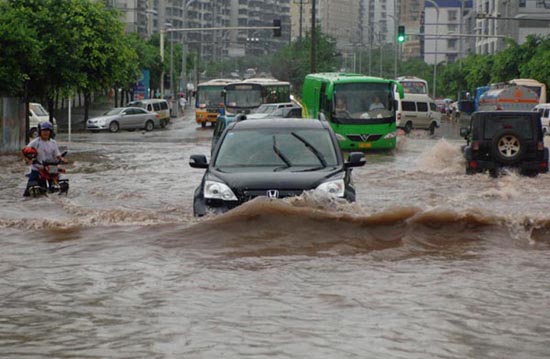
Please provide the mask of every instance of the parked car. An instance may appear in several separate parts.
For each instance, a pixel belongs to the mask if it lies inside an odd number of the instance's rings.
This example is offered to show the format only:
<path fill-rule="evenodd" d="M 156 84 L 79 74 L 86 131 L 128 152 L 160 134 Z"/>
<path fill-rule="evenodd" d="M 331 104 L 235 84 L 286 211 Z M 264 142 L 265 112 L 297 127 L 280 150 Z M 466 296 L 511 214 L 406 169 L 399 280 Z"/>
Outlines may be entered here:
<path fill-rule="evenodd" d="M 200 184 L 195 192 L 193 207 L 196 216 L 227 211 L 247 201 L 259 196 L 266 196 L 270 198 L 282 198 L 301 195 L 303 191 L 316 189 L 353 202 L 356 194 L 351 178 L 352 167 L 362 166 L 366 163 L 363 153 L 351 152 L 348 159 L 345 163 L 335 135 L 328 123 L 316 120 L 292 119 L 258 119 L 235 121 L 229 124 L 214 149 L 210 164 L 204 155 L 193 155 L 190 159 L 190 166 L 194 168 L 204 168 L 206 171 Z"/>
<path fill-rule="evenodd" d="M 398 126 L 404 129 L 407 134 L 413 129 L 423 129 L 428 130 L 430 134 L 434 134 L 436 128 L 440 127 L 441 115 L 440 111 L 438 111 L 435 103 L 428 95 L 418 94 L 411 94 L 407 93 L 403 99 L 397 99 L 397 118 Z"/>
<path fill-rule="evenodd" d="M 142 108 L 150 112 L 154 112 L 158 115 L 160 127 L 164 129 L 170 121 L 170 111 L 169 106 L 167 100 L 163 99 L 148 99 L 144 100 L 140 100 L 129 102 L 126 107 L 137 107 Z"/>
<path fill-rule="evenodd" d="M 102 116 L 89 119 L 87 123 L 87 129 L 93 132 L 96 132 L 102 130 L 107 130 L 111 132 L 117 132 L 121 129 L 131 130 L 138 129 L 145 129 L 146 131 L 150 131 L 156 128 L 160 127 L 160 120 L 158 114 L 144 110 L 145 109 L 134 107 L 121 107 L 119 108 L 115 108 L 109 111 L 105 112 Z"/>
<path fill-rule="evenodd" d="M 40 103 L 29 103 L 29 138 L 36 138 L 38 135 L 38 124 L 45 121 L 50 121 L 50 117 L 49 114 Z M 54 133 L 57 133 L 57 122 L 55 118 L 52 118 L 52 123 L 54 127 Z"/>
<path fill-rule="evenodd" d="M 550 104 L 546 103 L 542 104 L 536 105 L 533 111 L 539 112 L 541 115 L 541 123 L 544 135 L 550 135 Z"/>
<path fill-rule="evenodd" d="M 487 171 L 493 176 L 497 176 L 503 168 L 518 168 L 521 174 L 528 175 L 535 175 L 548 172 L 549 151 L 544 145 L 542 128 L 540 120 L 540 113 L 532 111 L 484 111 L 474 113 L 469 128 L 461 128 L 460 133 L 467 141 L 463 149 L 464 156 L 466 160 L 466 174 L 472 174 Z"/>

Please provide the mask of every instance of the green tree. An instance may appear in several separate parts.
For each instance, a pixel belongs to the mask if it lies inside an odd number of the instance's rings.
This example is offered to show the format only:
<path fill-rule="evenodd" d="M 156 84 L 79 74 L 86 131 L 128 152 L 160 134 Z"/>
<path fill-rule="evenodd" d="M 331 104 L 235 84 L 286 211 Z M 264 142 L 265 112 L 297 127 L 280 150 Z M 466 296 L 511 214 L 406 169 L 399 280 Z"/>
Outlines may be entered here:
<path fill-rule="evenodd" d="M 32 70 L 37 67 L 40 67 L 43 61 L 41 54 L 43 46 L 38 40 L 36 31 L 30 27 L 25 14 L 19 9 L 11 7 L 8 3 L 0 2 L 0 54 L 0 95 L 22 96 L 26 97 L 26 85 L 30 78 Z"/>

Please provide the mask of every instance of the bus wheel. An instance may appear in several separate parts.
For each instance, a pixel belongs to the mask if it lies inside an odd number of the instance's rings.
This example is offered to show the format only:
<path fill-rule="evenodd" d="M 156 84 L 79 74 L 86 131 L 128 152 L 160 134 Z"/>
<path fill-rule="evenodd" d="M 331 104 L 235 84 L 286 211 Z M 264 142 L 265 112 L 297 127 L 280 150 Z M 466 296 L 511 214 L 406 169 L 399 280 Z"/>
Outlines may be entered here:
<path fill-rule="evenodd" d="M 206 127 L 206 123 L 205 122 L 201 122 L 201 127 L 204 128 Z"/>

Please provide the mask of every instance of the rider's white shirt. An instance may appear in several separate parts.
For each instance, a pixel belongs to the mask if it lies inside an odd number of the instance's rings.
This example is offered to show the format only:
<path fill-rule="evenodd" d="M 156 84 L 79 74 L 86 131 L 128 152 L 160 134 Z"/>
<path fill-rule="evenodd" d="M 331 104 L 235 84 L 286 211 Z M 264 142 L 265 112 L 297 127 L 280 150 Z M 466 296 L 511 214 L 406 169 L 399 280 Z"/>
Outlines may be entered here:
<path fill-rule="evenodd" d="M 51 139 L 47 141 L 42 140 L 39 136 L 30 142 L 27 146 L 37 149 L 38 154 L 37 159 L 39 162 L 46 161 L 56 161 L 57 157 L 61 155 L 57 144 L 55 140 Z M 39 166 L 34 164 L 31 166 L 32 170 L 38 170 Z"/>

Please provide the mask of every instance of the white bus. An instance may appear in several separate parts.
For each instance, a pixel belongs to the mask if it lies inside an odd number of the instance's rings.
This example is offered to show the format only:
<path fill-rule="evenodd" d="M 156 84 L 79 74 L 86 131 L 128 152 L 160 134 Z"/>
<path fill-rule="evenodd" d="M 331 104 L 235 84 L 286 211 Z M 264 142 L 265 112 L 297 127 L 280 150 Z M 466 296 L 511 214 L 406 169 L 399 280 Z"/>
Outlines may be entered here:
<path fill-rule="evenodd" d="M 401 77 L 398 77 L 397 80 L 402 86 L 405 94 L 421 94 L 428 95 L 428 84 L 426 80 L 413 76 L 405 76 Z"/>

